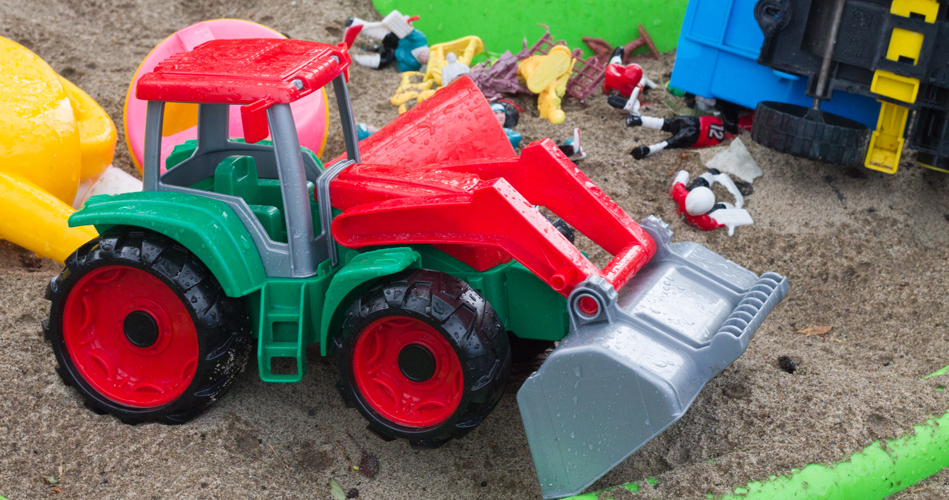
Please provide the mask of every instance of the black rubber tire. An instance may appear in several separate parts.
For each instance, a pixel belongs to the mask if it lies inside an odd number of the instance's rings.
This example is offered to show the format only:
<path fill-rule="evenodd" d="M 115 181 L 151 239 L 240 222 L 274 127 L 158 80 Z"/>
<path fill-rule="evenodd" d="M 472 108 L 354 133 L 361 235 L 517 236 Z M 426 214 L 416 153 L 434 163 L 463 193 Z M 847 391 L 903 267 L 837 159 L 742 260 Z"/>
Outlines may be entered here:
<path fill-rule="evenodd" d="M 50 280 L 45 297 L 51 301 L 50 318 L 43 325 L 45 337 L 50 341 L 58 363 L 56 370 L 66 384 L 74 387 L 83 398 L 86 406 L 97 413 L 108 413 L 128 424 L 151 422 L 178 424 L 191 420 L 220 398 L 232 384 L 245 365 L 252 348 L 251 323 L 243 299 L 228 297 L 217 280 L 204 264 L 187 249 L 161 234 L 138 228 L 116 227 L 84 245 L 66 259 L 64 272 Z M 65 345 L 62 327 L 63 309 L 67 298 L 80 278 L 96 268 L 116 265 L 126 266 L 146 271 L 169 287 L 181 300 L 190 314 L 197 334 L 199 356 L 193 381 L 181 396 L 167 404 L 151 408 L 130 407 L 117 403 L 98 392 L 85 380 L 75 366 Z"/>
<path fill-rule="evenodd" d="M 806 117 L 810 108 L 777 102 L 760 102 L 756 110 L 752 132 L 752 139 L 767 148 L 794 156 L 827 163 L 845 166 L 861 166 L 864 162 L 872 131 L 861 123 L 826 112 L 820 112 L 823 123 Z"/>
<path fill-rule="evenodd" d="M 436 448 L 453 438 L 462 437 L 480 424 L 500 400 L 511 372 L 511 355 L 508 337 L 497 315 L 489 303 L 465 282 L 444 273 L 428 270 L 408 270 L 376 284 L 349 307 L 340 334 L 335 337 L 340 380 L 337 387 L 346 405 L 357 408 L 368 421 L 370 430 L 385 440 L 407 439 L 413 447 Z M 453 414 L 436 426 L 421 428 L 404 427 L 381 416 L 365 401 L 356 384 L 352 370 L 352 359 L 356 340 L 365 327 L 380 318 L 393 315 L 407 316 L 421 321 L 433 327 L 450 343 L 462 364 L 464 391 L 459 406 Z"/>

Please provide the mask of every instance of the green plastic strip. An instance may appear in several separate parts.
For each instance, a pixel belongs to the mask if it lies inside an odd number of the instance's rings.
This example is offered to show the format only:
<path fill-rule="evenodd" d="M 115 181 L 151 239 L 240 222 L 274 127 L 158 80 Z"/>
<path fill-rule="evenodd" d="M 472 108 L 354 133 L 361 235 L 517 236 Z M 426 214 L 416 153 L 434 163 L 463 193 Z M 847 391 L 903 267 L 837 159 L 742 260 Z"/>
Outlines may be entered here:
<path fill-rule="evenodd" d="M 940 376 L 946 374 L 949 370 L 949 366 L 947 366 L 923 378 L 922 380 L 926 380 L 935 377 Z"/>
<path fill-rule="evenodd" d="M 736 488 L 734 494 L 725 496 L 722 500 L 728 500 L 853 499 L 870 500 L 883 499 L 919 482 L 949 466 L 949 413 L 935 420 L 914 427 L 915 434 L 906 436 L 898 440 L 888 441 L 885 448 L 877 441 L 852 456 L 850 460 L 830 467 L 812 464 L 787 476 L 777 477 L 765 482 L 752 482 L 745 488 Z"/>
<path fill-rule="evenodd" d="M 613 498 L 608 494 L 618 488 L 623 488 L 631 492 L 638 492 L 640 488 L 638 485 L 630 483 L 630 484 L 623 485 L 606 489 L 601 492 L 596 493 L 592 493 L 571 497 L 563 500 L 613 500 Z"/>
<path fill-rule="evenodd" d="M 499 54 L 507 50 L 517 53 L 521 49 L 523 38 L 531 45 L 545 33 L 538 23 L 548 25 L 555 40 L 565 40 L 571 49 L 582 48 L 587 57 L 592 54 L 581 40 L 582 36 L 601 38 L 614 46 L 625 44 L 639 37 L 637 25 L 642 24 L 661 52 L 668 52 L 676 47 L 688 0 L 560 0 L 553 2 L 546 0 L 522 0 L 513 2 L 508 0 L 373 0 L 374 6 L 383 16 L 395 8 L 405 15 L 421 17 L 413 25 L 425 34 L 430 44 L 442 43 L 471 35 L 479 36 L 484 42 L 486 51 Z"/>
<path fill-rule="evenodd" d="M 949 411 L 936 419 L 928 420 L 925 424 L 914 426 L 913 431 L 900 439 L 887 441 L 885 446 L 878 440 L 850 457 L 848 461 L 829 466 L 810 464 L 799 470 L 794 469 L 790 475 L 778 477 L 772 475 L 769 481 L 748 483 L 746 487 L 736 488 L 733 494 L 726 495 L 719 500 L 880 500 L 916 484 L 949 466 Z M 600 498 L 597 493 L 572 497 L 564 500 L 594 500 Z M 922 379 L 923 380 L 949 373 L 948 366 Z M 628 484 L 623 486 L 633 492 L 635 484 Z"/>

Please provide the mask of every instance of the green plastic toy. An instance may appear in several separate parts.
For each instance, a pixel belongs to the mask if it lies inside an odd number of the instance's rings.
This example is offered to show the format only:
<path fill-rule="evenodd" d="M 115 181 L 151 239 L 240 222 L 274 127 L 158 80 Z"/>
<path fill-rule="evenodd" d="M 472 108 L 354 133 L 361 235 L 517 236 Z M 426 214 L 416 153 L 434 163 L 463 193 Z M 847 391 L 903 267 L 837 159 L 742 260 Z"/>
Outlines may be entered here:
<path fill-rule="evenodd" d="M 262 381 L 296 383 L 306 375 L 308 347 L 318 343 L 320 355 L 336 357 L 339 394 L 368 420 L 370 430 L 387 439 L 403 438 L 415 446 L 435 448 L 476 428 L 502 398 L 516 356 L 529 360 L 561 341 L 518 392 L 518 404 L 545 499 L 576 494 L 681 417 L 706 383 L 743 353 L 760 324 L 787 292 L 787 280 L 773 272 L 759 276 L 696 244 L 673 242 L 669 227 L 653 216 L 638 224 L 583 174 L 551 140 L 537 141 L 516 154 L 482 93 L 469 78 L 458 79 L 362 142 L 358 140 L 346 83 L 349 55 L 345 47 L 298 40 L 213 40 L 167 60 L 136 81 L 136 97 L 147 101 L 142 192 L 93 197 L 69 219 L 71 225 L 94 225 L 100 236 L 77 249 L 49 285 L 50 317 L 43 325 L 65 383 L 77 389 L 89 407 L 128 422 L 186 423 L 222 397 L 254 352 Z M 347 153 L 326 166 L 299 143 L 290 103 L 333 84 Z M 178 146 L 159 168 L 166 102 L 198 102 L 197 140 Z M 574 229 L 615 256 L 602 270 L 573 244 Z M 240 106 L 245 142 L 229 139 L 229 107 Z M 610 445 L 593 446 L 602 431 L 610 434 Z M 574 441 L 585 444 L 583 453 L 567 454 Z M 537 207 L 543 206 L 563 221 L 549 220 Z"/>
<path fill-rule="evenodd" d="M 525 38 L 530 44 L 544 34 L 544 28 L 537 24 L 547 25 L 558 40 L 565 40 L 571 49 L 582 48 L 586 56 L 593 55 L 581 40 L 583 36 L 601 38 L 617 46 L 625 44 L 639 36 L 637 25 L 644 25 L 660 52 L 668 52 L 676 47 L 688 0 L 606 0 L 595 2 L 588 0 L 527 0 L 515 2 L 492 0 L 474 2 L 459 0 L 372 0 L 376 9 L 384 14 L 396 9 L 407 15 L 421 16 L 413 25 L 426 34 L 430 43 L 440 43 L 471 35 L 477 35 L 484 41 L 486 49 L 492 53 L 501 53 L 507 50 L 517 54 Z"/>

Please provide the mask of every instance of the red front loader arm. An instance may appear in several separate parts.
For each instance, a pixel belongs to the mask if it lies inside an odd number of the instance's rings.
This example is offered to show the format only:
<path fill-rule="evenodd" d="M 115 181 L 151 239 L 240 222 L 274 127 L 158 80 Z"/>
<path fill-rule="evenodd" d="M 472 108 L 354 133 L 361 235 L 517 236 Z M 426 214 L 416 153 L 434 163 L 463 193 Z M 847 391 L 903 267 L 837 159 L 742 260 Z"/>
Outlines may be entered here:
<path fill-rule="evenodd" d="M 520 157 L 416 167 L 397 167 L 377 165 L 356 165 L 341 173 L 331 184 L 331 198 L 335 207 L 344 211 L 332 221 L 332 234 L 341 245 L 354 248 L 369 246 L 417 243 L 501 249 L 566 297 L 575 286 L 591 275 L 601 275 L 619 289 L 656 253 L 655 243 L 625 212 L 591 181 L 548 139 L 525 147 Z M 602 270 L 598 269 L 535 209 L 534 204 L 546 207 L 613 255 L 613 260 Z"/>

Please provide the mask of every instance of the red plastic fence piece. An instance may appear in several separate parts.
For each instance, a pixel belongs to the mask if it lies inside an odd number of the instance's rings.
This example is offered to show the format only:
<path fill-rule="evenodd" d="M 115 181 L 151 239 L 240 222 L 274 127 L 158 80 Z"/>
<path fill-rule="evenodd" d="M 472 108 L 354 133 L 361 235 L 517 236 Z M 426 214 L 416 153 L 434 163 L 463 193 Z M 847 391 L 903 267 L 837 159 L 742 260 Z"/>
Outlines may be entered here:
<path fill-rule="evenodd" d="M 572 54 L 576 61 L 573 72 L 567 83 L 566 94 L 577 99 L 582 105 L 586 104 L 586 98 L 595 93 L 603 81 L 605 72 L 605 66 L 599 63 L 594 56 L 584 60 L 581 49 L 575 49 Z"/>

